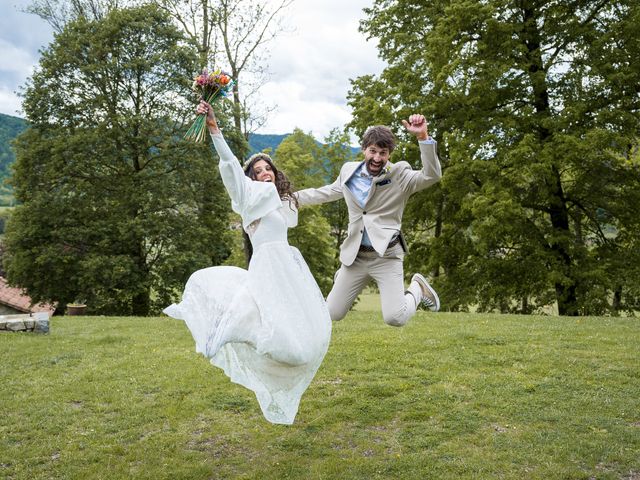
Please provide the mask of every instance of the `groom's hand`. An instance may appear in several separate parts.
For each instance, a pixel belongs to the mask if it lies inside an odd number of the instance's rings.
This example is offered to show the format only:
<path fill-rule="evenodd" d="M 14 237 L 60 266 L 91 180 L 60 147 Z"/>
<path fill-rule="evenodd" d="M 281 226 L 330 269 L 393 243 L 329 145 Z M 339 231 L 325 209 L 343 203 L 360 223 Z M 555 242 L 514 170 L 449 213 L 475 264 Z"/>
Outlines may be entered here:
<path fill-rule="evenodd" d="M 408 120 L 402 120 L 403 125 L 408 132 L 416 136 L 418 140 L 425 140 L 429 137 L 428 130 L 428 123 L 423 115 L 419 114 L 412 114 Z"/>

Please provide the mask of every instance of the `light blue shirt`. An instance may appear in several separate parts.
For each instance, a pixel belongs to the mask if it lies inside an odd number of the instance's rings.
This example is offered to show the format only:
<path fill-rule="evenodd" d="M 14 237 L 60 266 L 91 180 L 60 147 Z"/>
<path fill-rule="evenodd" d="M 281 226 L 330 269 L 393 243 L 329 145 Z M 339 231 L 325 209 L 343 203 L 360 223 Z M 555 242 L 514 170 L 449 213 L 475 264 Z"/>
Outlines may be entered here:
<path fill-rule="evenodd" d="M 365 202 L 369 194 L 374 177 L 367 171 L 365 162 L 362 162 L 360 166 L 356 169 L 354 173 L 346 183 L 347 186 L 356 199 L 360 206 L 364 208 Z M 372 245 L 365 227 L 361 244 L 365 246 L 372 246 Z M 430 135 L 427 139 L 419 141 L 419 143 L 428 144 L 434 144 L 436 143 Z"/>
<path fill-rule="evenodd" d="M 351 177 L 346 183 L 347 186 L 354 196 L 361 207 L 364 207 L 364 205 L 372 185 L 374 177 L 367 171 L 365 162 L 362 162 Z M 361 244 L 367 246 L 371 246 L 371 243 L 365 227 Z"/>

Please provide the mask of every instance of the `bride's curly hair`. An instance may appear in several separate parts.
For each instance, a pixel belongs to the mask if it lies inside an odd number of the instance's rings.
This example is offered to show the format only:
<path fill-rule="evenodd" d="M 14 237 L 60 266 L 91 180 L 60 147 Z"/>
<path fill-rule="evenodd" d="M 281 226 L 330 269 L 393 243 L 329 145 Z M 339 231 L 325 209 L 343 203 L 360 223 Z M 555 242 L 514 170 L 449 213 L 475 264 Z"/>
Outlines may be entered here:
<path fill-rule="evenodd" d="M 270 156 L 265 153 L 256 153 L 249 158 L 244 164 L 244 169 L 245 175 L 255 181 L 257 180 L 253 167 L 257 161 L 264 160 L 269 165 L 275 176 L 275 185 L 281 199 L 285 199 L 299 207 L 297 199 L 293 193 L 293 191 L 291 183 L 283 172 L 278 170 Z"/>

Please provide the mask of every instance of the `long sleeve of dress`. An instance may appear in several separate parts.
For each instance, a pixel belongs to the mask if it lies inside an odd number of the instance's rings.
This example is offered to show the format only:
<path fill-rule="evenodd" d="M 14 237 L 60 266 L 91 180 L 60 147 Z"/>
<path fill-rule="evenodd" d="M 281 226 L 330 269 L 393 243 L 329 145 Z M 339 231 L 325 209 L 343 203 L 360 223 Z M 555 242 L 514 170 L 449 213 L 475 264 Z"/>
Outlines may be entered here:
<path fill-rule="evenodd" d="M 214 146 L 220 158 L 219 169 L 225 187 L 232 201 L 232 209 L 241 216 L 245 228 L 254 221 L 264 216 L 270 212 L 281 207 L 281 201 L 274 184 L 253 181 L 246 176 L 238 160 L 231 151 L 221 133 L 211 134 Z"/>

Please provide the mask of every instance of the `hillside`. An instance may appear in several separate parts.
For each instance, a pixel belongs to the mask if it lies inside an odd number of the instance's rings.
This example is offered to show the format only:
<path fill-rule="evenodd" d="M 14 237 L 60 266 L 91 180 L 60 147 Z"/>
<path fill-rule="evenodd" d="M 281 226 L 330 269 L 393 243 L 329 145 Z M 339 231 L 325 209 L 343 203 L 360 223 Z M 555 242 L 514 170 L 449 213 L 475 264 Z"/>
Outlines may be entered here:
<path fill-rule="evenodd" d="M 282 134 L 278 135 L 274 134 L 254 134 L 249 134 L 249 144 L 252 154 L 255 153 L 265 151 L 269 151 L 273 152 L 280 144 L 289 134 Z"/>
<path fill-rule="evenodd" d="M 27 128 L 27 122 L 23 119 L 3 114 L 0 114 L 0 205 L 11 205 L 13 196 L 10 187 L 5 183 L 10 173 L 10 167 L 15 160 L 15 155 L 11 145 L 11 141 L 16 138 L 19 134 Z"/>
<path fill-rule="evenodd" d="M 12 164 L 15 159 L 14 153 L 10 145 L 11 141 L 27 128 L 27 124 L 26 120 L 20 118 L 7 115 L 0 113 L 0 171 L 4 176 L 8 171 L 8 166 Z"/>

